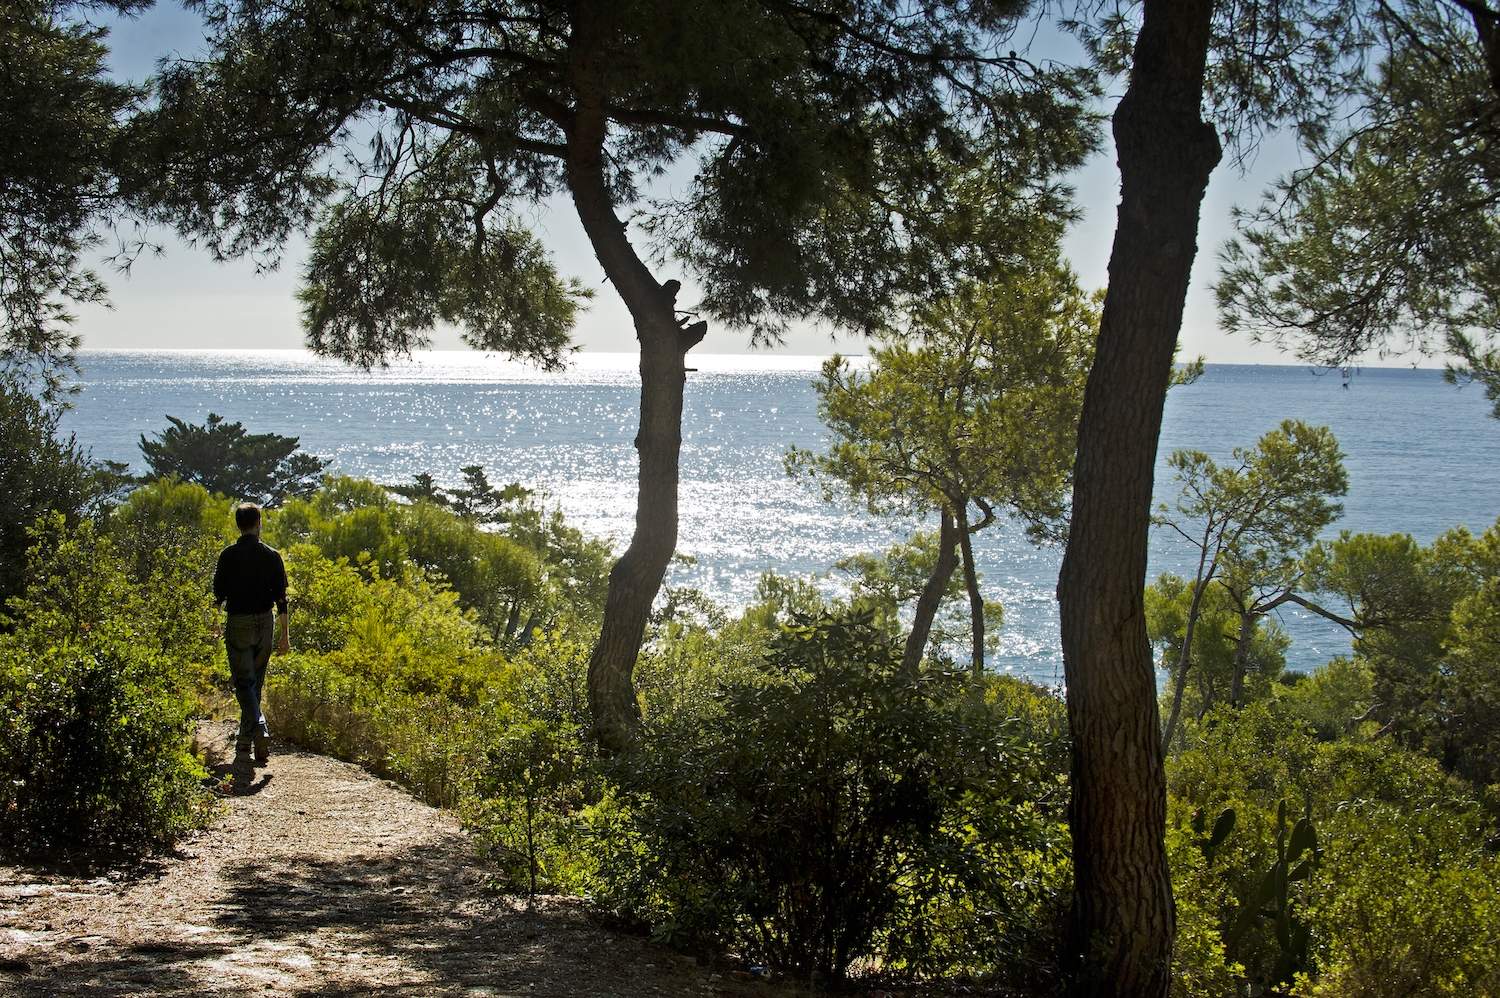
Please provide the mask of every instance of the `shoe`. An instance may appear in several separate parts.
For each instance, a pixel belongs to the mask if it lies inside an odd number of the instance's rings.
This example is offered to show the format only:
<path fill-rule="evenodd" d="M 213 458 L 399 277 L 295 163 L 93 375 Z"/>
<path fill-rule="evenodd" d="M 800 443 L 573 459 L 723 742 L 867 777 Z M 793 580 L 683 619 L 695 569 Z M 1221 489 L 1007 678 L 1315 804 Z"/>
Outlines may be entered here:
<path fill-rule="evenodd" d="M 244 776 L 253 775 L 254 767 L 251 754 L 248 749 L 237 749 L 231 768 L 231 773 L 237 776 Z"/>
<path fill-rule="evenodd" d="M 263 766 L 267 764 L 270 756 L 270 739 L 268 735 L 259 735 L 254 740 L 254 759 L 256 764 Z"/>

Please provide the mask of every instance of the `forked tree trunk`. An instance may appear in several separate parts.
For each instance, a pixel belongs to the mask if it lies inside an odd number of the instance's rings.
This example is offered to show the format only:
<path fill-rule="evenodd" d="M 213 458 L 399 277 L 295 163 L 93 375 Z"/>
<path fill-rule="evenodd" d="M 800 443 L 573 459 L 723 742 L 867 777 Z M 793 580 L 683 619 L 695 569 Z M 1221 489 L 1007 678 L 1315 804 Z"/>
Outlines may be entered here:
<path fill-rule="evenodd" d="M 958 537 L 954 516 L 945 505 L 940 511 L 939 556 L 931 576 L 926 583 L 917 603 L 913 625 L 906 641 L 903 658 L 903 669 L 913 671 L 920 665 L 929 637 L 932 623 L 938 610 L 950 579 L 959 562 L 957 550 Z"/>
<path fill-rule="evenodd" d="M 1122 191 L 1100 332 L 1081 417 L 1071 529 L 1058 587 L 1073 760 L 1070 818 L 1075 876 L 1071 944 L 1065 957 L 1073 996 L 1159 998 L 1168 995 L 1175 916 L 1165 849 L 1165 785 L 1153 661 L 1145 627 L 1144 591 L 1154 466 L 1163 408 L 1193 260 L 1201 198 L 1221 152 L 1216 133 L 1200 116 L 1212 0 L 1146 0 L 1128 89 L 1113 117 Z"/>
<path fill-rule="evenodd" d="M 629 546 L 612 568 L 600 636 L 591 658 L 587 683 L 589 702 L 598 739 L 617 752 L 629 748 L 640 717 L 632 676 L 648 617 L 677 543 L 679 460 L 686 353 L 704 337 L 705 322 L 682 328 L 675 314 L 676 282 L 658 283 L 630 245 L 625 226 L 615 214 L 604 168 L 604 145 L 607 129 L 604 98 L 585 53 L 574 63 L 573 83 L 579 107 L 568 141 L 567 179 L 577 211 L 603 269 L 632 314 L 640 346 L 641 399 L 639 432 L 635 442 L 639 458 L 639 487 L 635 529 Z"/>

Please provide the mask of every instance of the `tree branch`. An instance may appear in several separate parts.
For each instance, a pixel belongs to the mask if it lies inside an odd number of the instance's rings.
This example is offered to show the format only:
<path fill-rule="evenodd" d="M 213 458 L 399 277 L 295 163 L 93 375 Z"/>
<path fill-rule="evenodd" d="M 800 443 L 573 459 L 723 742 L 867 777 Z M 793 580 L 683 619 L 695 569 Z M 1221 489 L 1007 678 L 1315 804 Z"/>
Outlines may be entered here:
<path fill-rule="evenodd" d="M 1346 618 L 1325 609 L 1293 593 L 1286 593 L 1285 599 L 1344 627 L 1352 633 L 1358 633 L 1373 625 L 1369 622 L 1360 622 Z"/>
<path fill-rule="evenodd" d="M 1371 704 L 1367 710 L 1360 715 L 1349 719 L 1346 725 L 1346 730 L 1351 730 L 1358 725 L 1372 719 L 1376 712 L 1385 705 L 1382 702 L 1376 701 Z"/>
<path fill-rule="evenodd" d="M 742 138 L 752 138 L 752 132 L 748 127 L 731 121 L 692 114 L 677 114 L 648 110 L 641 110 L 615 105 L 608 105 L 605 110 L 609 117 L 624 124 L 641 125 L 659 125 L 691 132 L 709 132 Z"/>

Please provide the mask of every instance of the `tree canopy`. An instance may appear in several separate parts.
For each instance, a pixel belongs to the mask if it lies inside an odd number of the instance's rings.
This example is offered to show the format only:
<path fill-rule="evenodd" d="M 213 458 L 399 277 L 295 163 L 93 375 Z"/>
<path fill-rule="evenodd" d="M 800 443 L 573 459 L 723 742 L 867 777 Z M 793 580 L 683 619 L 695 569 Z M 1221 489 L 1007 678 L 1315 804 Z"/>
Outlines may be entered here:
<path fill-rule="evenodd" d="M 1389 10 L 1379 23 L 1385 50 L 1377 71 L 1360 81 L 1350 124 L 1331 131 L 1310 133 L 1304 146 L 1308 165 L 1278 182 L 1258 208 L 1239 213 L 1240 237 L 1227 245 L 1216 291 L 1225 327 L 1284 345 L 1305 359 L 1330 366 L 1348 365 L 1364 354 L 1449 351 L 1461 360 L 1450 371 L 1450 379 L 1479 378 L 1500 417 L 1500 357 L 1492 342 L 1500 320 L 1500 162 L 1495 153 L 1500 95 L 1500 52 L 1495 39 L 1496 12 L 1481 4 L 1412 0 Z"/>
<path fill-rule="evenodd" d="M 470 3 L 356 7 L 316 0 L 276 6 L 215 0 L 200 5 L 212 32 L 208 61 L 171 63 L 157 81 L 159 105 L 135 123 L 131 138 L 155 150 L 159 172 L 132 190 L 136 203 L 222 256 L 276 252 L 292 231 L 311 226 L 314 234 L 302 292 L 310 344 L 366 365 L 420 345 L 438 321 L 456 323 L 474 345 L 559 363 L 582 289 L 558 275 L 516 209 L 560 192 L 570 193 L 613 280 L 615 252 L 631 256 L 628 233 L 597 230 L 617 208 L 640 202 L 643 183 L 677 160 L 698 158 L 700 167 L 686 197 L 643 203 L 643 222 L 658 244 L 695 268 L 705 282 L 704 312 L 773 337 L 780 321 L 817 315 L 872 326 L 911 274 L 906 249 L 931 212 L 904 212 L 975 160 L 969 120 L 989 124 L 990 170 L 1014 192 L 1055 198 L 1049 173 L 1077 161 L 1089 147 L 1079 74 L 1037 67 L 998 46 L 1025 4 L 923 5 L 918 16 L 897 15 L 882 4 L 636 2 L 628 4 Z M 993 223 L 975 203 L 963 229 L 939 240 L 957 253 L 975 244 L 967 233 Z"/>
<path fill-rule="evenodd" d="M 73 356 L 79 341 L 71 329 L 74 306 L 105 301 L 105 285 L 86 262 L 86 253 L 97 244 L 100 224 L 119 207 L 120 173 L 128 171 L 129 147 L 119 141 L 122 126 L 141 95 L 137 90 L 108 78 L 103 31 L 78 15 L 99 7 L 127 14 L 151 5 L 149 0 L 97 0 L 78 4 L 69 0 L 17 0 L 0 10 L 0 133 L 8 137 L 0 146 L 0 364 L 52 398 L 63 386 L 63 378 L 76 367 Z"/>
<path fill-rule="evenodd" d="M 1342 514 L 1341 498 L 1349 486 L 1338 442 L 1329 429 L 1289 419 L 1261 437 L 1253 448 L 1235 448 L 1230 463 L 1222 466 L 1202 451 L 1178 450 L 1168 458 L 1180 488 L 1176 502 L 1158 506 L 1157 521 L 1184 540 L 1196 564 L 1191 582 L 1164 576 L 1157 586 L 1158 618 L 1169 616 L 1161 607 L 1185 600 L 1180 637 L 1172 625 L 1158 625 L 1152 641 L 1174 647 L 1172 705 L 1162 733 L 1162 753 L 1172 742 L 1192 665 L 1201 663 L 1204 651 L 1195 634 L 1201 615 L 1210 610 L 1236 617 L 1228 701 L 1237 704 L 1258 620 L 1302 586 L 1303 557 L 1322 530 Z M 1215 583 L 1217 600 L 1204 601 Z M 1211 647 L 1220 635 L 1209 634 L 1207 644 Z"/>
<path fill-rule="evenodd" d="M 204 486 L 209 491 L 237 499 L 275 506 L 292 497 L 310 495 L 318 489 L 322 472 L 332 462 L 300 451 L 298 439 L 273 433 L 252 434 L 239 422 L 225 422 L 223 417 L 210 412 L 205 424 L 191 424 L 170 415 L 166 417 L 171 425 L 150 440 L 142 433 L 139 446 L 151 471 L 148 478 L 174 477 Z"/>
<path fill-rule="evenodd" d="M 983 670 L 984 612 L 969 535 L 1005 517 L 1017 520 L 1039 543 L 1063 534 L 1077 418 L 1097 324 L 1097 305 L 1063 264 L 1045 255 L 1031 267 L 961 284 L 953 293 L 914 311 L 905 333 L 872 352 L 867 373 L 836 356 L 824 364 L 818 390 L 820 415 L 834 435 L 826 455 L 793 448 L 787 454 L 787 469 L 820 476 L 828 499 L 843 491 L 877 515 L 940 514 L 939 557 L 917 613 L 906 655 L 909 666 L 923 654 L 932 617 L 954 567 L 953 548 L 959 546 L 971 605 L 973 669 Z"/>

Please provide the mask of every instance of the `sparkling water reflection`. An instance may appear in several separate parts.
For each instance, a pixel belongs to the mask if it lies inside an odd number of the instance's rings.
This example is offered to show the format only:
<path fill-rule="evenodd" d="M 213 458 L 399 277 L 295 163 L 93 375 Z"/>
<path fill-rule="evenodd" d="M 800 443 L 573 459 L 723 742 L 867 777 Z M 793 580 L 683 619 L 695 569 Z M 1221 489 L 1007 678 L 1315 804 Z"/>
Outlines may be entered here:
<path fill-rule="evenodd" d="M 64 425 L 99 457 L 140 463 L 138 439 L 165 426 L 164 413 L 200 423 L 211 410 L 257 431 L 297 435 L 306 449 L 329 458 L 344 472 L 394 484 L 426 470 L 444 484 L 457 484 L 460 466 L 481 462 L 494 480 L 538 485 L 576 524 L 625 546 L 634 524 L 638 384 L 633 355 L 583 354 L 561 375 L 470 353 L 433 353 L 369 374 L 295 351 L 84 351 L 84 387 Z M 1370 370 L 1348 381 L 1302 368 L 1211 365 L 1199 383 L 1174 390 L 1168 402 L 1160 452 L 1195 446 L 1222 460 L 1286 417 L 1332 426 L 1347 454 L 1352 486 L 1340 528 L 1407 532 L 1426 542 L 1458 522 L 1483 530 L 1500 512 L 1500 425 L 1490 420 L 1480 394 L 1444 386 L 1436 371 Z M 669 584 L 695 586 L 732 607 L 744 605 L 764 568 L 791 574 L 824 573 L 838 558 L 883 547 L 909 532 L 911 525 L 880 523 L 823 502 L 819 494 L 783 474 L 782 455 L 789 445 L 817 448 L 824 437 L 811 384 L 819 358 L 711 355 L 693 358 L 684 405 L 680 549 L 697 563 L 674 565 Z M 992 529 L 975 545 L 988 596 L 1004 603 L 1006 619 L 995 667 L 1054 683 L 1062 677 L 1055 586 L 1061 551 L 1033 548 L 1015 529 Z M 1349 648 L 1343 631 L 1300 613 L 1283 618 L 1294 638 L 1289 664 L 1305 670 Z M 1153 538 L 1151 573 L 1180 568 L 1183 554 L 1166 534 Z M 1158 493 L 1170 495 L 1170 483 L 1159 466 Z"/>

